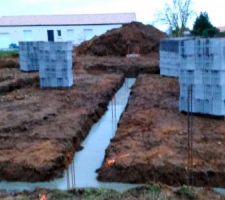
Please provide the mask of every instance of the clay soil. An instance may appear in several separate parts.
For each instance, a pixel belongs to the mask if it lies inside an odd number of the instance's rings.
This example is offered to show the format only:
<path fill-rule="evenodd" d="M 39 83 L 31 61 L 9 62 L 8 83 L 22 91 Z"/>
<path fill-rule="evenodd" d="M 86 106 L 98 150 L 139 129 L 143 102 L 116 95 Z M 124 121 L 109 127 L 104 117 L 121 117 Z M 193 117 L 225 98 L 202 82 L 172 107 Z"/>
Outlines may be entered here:
<path fill-rule="evenodd" d="M 84 139 L 93 123 L 96 122 L 105 111 L 108 103 L 116 91 L 121 85 L 123 81 L 123 76 L 118 74 L 101 74 L 103 73 L 93 74 L 87 73 L 81 70 L 75 73 L 75 86 L 69 89 L 40 89 L 37 74 L 35 73 L 21 73 L 18 68 L 1 67 L 0 70 L 0 111 L 1 109 L 0 121 L 0 180 L 16 181 L 14 180 L 34 182 L 35 181 L 44 181 L 61 176 L 64 170 L 72 160 L 75 150 L 79 150 L 81 141 Z"/>
<path fill-rule="evenodd" d="M 19 66 L 18 58 L 16 57 L 6 57 L 2 58 L 1 56 L 0 61 L 0 95 L 3 93 L 9 92 L 15 90 L 13 89 L 18 89 L 22 87 L 26 87 L 33 84 L 33 82 L 37 82 L 38 80 L 38 74 L 36 73 L 22 73 L 18 70 Z"/>
<path fill-rule="evenodd" d="M 133 77 L 138 75 L 139 73 L 143 73 L 158 74 L 159 72 L 159 58 L 158 53 L 152 53 L 148 55 L 131 58 L 124 57 L 108 56 L 98 57 L 94 56 L 84 55 L 76 56 L 75 60 L 76 68 L 77 69 L 84 69 L 89 72 L 96 72 L 98 73 L 99 71 L 111 73 L 122 73 L 129 77 Z"/>
<path fill-rule="evenodd" d="M 60 176 L 73 157 L 74 152 L 80 148 L 80 143 L 84 139 L 93 123 L 103 114 L 110 99 L 122 83 L 125 75 L 135 76 L 141 71 L 148 73 L 158 73 L 158 54 L 152 54 L 148 56 L 142 56 L 138 58 L 113 57 L 76 56 L 74 61 L 75 85 L 72 89 L 59 90 L 51 89 L 40 90 L 39 85 L 38 73 L 20 73 L 19 67 L 18 58 L 11 57 L 1 58 L 0 63 L 0 108 L 1 112 L 0 119 L 0 179 L 3 180 L 15 181 L 15 180 L 32 182 L 48 180 Z"/>
<path fill-rule="evenodd" d="M 129 100 L 129 104 L 121 120 L 115 137 L 106 151 L 105 160 L 99 172 L 99 180 L 104 181 L 113 181 L 137 183 L 160 182 L 170 185 L 176 186 L 178 185 L 187 184 L 187 173 L 188 153 L 187 142 L 188 144 L 187 127 L 187 115 L 179 112 L 178 108 L 179 88 L 177 79 L 161 77 L 158 75 L 140 75 L 132 92 L 132 95 Z M 202 186 L 225 187 L 225 126 L 224 119 L 217 119 L 204 116 L 193 116 L 193 152 L 192 183 L 197 186 Z"/>
<path fill-rule="evenodd" d="M 139 53 L 137 54 L 145 55 L 154 52 L 159 53 L 159 45 L 160 39 L 165 38 L 167 35 L 154 27 L 150 25 L 145 25 L 139 22 L 131 22 L 133 23 L 126 24 L 119 28 L 113 29 L 106 32 L 106 33 L 92 39 L 84 42 L 79 45 L 76 49 L 76 55 L 83 55 L 106 56 L 125 56 L 128 54 Z"/>
<path fill-rule="evenodd" d="M 17 56 L 13 57 L 11 56 L 7 56 L 9 57 L 0 57 L 0 69 L 5 68 L 17 68 L 19 67 L 18 58 Z"/>

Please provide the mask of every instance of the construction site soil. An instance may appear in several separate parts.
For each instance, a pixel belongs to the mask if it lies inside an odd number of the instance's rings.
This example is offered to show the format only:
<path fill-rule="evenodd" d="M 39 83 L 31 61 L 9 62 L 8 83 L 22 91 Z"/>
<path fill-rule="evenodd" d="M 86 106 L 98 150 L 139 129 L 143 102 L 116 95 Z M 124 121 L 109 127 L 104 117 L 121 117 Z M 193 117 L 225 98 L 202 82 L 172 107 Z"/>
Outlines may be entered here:
<path fill-rule="evenodd" d="M 132 22 L 132 23 L 124 25 L 122 27 L 110 30 L 100 36 L 94 38 L 88 41 L 84 42 L 76 48 L 76 55 L 84 55 L 107 56 L 125 56 L 128 54 L 140 54 L 145 55 L 154 52 L 159 53 L 159 47 L 160 39 L 165 38 L 167 35 L 154 27 L 150 25 L 145 25 L 139 22 Z"/>
<path fill-rule="evenodd" d="M 99 180 L 104 181 L 129 182 L 132 183 L 148 183 L 149 181 L 160 182 L 170 185 L 176 186 L 184 184 L 187 184 L 188 143 L 187 122 L 187 115 L 179 112 L 178 101 L 179 103 L 179 85 L 177 79 L 161 77 L 158 75 L 140 75 L 132 91 L 132 94 L 129 100 L 129 104 L 121 119 L 115 138 L 113 138 L 110 145 L 106 151 L 106 155 L 102 166 L 99 171 Z M 193 116 L 193 155 L 192 178 L 192 184 L 198 186 L 225 187 L 225 126 L 224 119 L 217 119 L 205 116 Z"/>
<path fill-rule="evenodd" d="M 106 110 L 106 106 L 113 95 L 123 82 L 124 76 L 135 76 L 141 73 L 159 73 L 158 53 L 132 58 L 109 56 L 111 57 L 75 56 L 75 84 L 74 88 L 61 90 L 53 89 L 39 89 L 38 73 L 21 73 L 18 68 L 18 58 L 1 59 L 0 68 L 0 157 L 0 179 L 12 181 L 27 181 L 32 182 L 49 180 L 56 177 L 60 177 L 73 158 L 74 152 L 80 149 L 80 144 L 88 133 L 90 128 Z M 165 78 L 155 75 L 145 75 L 139 76 L 130 98 L 128 107 L 123 115 L 115 138 L 107 150 L 105 159 L 99 175 L 100 180 L 140 183 L 153 181 L 165 183 L 171 185 L 180 185 L 186 183 L 187 177 L 187 115 L 178 112 L 178 99 L 179 91 L 177 79 Z M 194 116 L 194 147 L 193 180 L 195 185 L 204 186 L 225 186 L 225 153 L 224 149 L 225 143 L 225 126 L 223 120 L 200 116 Z M 202 197 L 196 199 L 225 199 L 213 192 L 205 191 L 195 193 Z M 18 194 L 14 196 L 0 195 L 1 199 L 15 199 L 25 197 L 32 199 L 38 192 Z M 141 190 L 128 195 L 127 199 L 146 199 L 145 192 Z M 46 191 L 51 197 L 56 191 Z M 72 198 L 83 196 L 77 193 Z M 176 199 L 191 199 L 180 197 Z M 117 193 L 115 199 L 118 199 Z"/>
<path fill-rule="evenodd" d="M 73 158 L 74 150 L 79 150 L 81 141 L 85 138 L 94 122 L 96 122 L 105 111 L 109 101 L 123 82 L 123 76 L 118 74 L 97 73 L 93 74 L 80 70 L 75 72 L 75 85 L 69 89 L 40 89 L 38 79 L 37 73 L 21 73 L 18 68 L 6 68 L 4 67 L 0 69 L 0 111 L 1 109 L 0 121 L 0 180 L 17 181 L 27 181 L 32 182 L 49 180 L 53 178 L 61 176 Z"/>
<path fill-rule="evenodd" d="M 39 82 L 38 73 L 22 73 L 19 69 L 19 65 L 18 58 L 7 57 L 0 60 L 0 107 L 1 111 L 0 122 L 0 141 L 2 145 L 0 147 L 0 179 L 11 181 L 28 181 L 32 182 L 48 180 L 60 176 L 64 170 L 72 160 L 74 152 L 78 149 L 93 123 L 103 114 L 110 99 L 122 83 L 124 78 L 124 74 L 135 76 L 143 68 L 143 72 L 154 73 L 159 71 L 158 64 L 158 55 L 153 53 L 150 57 L 126 58 L 112 57 L 76 56 L 74 61 L 75 85 L 73 88 L 64 90 L 48 89 L 43 90 L 39 88 Z"/>
<path fill-rule="evenodd" d="M 84 69 L 89 72 L 98 73 L 99 71 L 111 73 L 122 73 L 126 75 L 128 77 L 135 77 L 139 74 L 142 73 L 159 74 L 159 57 L 157 53 L 151 53 L 151 54 L 143 56 L 133 57 L 127 58 L 129 57 L 123 57 L 109 56 L 99 57 L 86 55 L 80 56 L 76 56 L 75 63 L 76 66 L 80 69 Z"/>
<path fill-rule="evenodd" d="M 37 81 L 38 79 L 38 74 L 36 73 L 28 74 L 30 73 L 22 73 L 18 70 L 19 66 L 19 61 L 17 57 L 3 57 L 5 58 L 0 58 L 0 95 L 3 93 L 13 91 L 14 89 L 18 89 L 22 87 L 26 87 L 33 84 L 33 82 Z"/>

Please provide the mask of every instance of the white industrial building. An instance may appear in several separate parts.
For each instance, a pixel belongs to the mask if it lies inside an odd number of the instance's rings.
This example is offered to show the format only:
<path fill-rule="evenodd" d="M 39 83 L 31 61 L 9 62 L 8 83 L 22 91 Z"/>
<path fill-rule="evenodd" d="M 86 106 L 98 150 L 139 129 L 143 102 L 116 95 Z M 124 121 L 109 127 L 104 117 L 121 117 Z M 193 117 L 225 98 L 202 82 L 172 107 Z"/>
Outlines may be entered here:
<path fill-rule="evenodd" d="M 121 25 L 136 21 L 136 17 L 135 13 L 113 13 L 111 14 L 88 14 L 66 15 L 50 15 L 28 16 L 6 16 L 0 17 L 0 49 L 9 48 L 9 44 L 17 44 L 21 41 L 72 41 L 75 46 L 85 40 L 91 39 L 95 35 L 97 36 L 102 34 L 111 29 L 120 27 Z"/>
<path fill-rule="evenodd" d="M 217 28 L 222 32 L 225 32 L 225 26 L 222 26 L 220 27 Z"/>

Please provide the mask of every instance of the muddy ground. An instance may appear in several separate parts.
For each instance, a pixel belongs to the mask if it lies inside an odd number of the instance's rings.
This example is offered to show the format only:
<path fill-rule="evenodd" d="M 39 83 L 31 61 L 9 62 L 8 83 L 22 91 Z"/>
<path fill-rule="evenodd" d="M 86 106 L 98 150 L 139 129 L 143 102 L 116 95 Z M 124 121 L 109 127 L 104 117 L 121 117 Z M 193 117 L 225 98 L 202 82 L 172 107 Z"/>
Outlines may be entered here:
<path fill-rule="evenodd" d="M 38 80 L 38 73 L 22 73 L 18 70 L 19 68 L 19 62 L 17 57 L 1 57 L 0 60 L 0 95 L 3 93 L 9 92 L 19 88 L 26 87 L 33 84 L 33 82 L 39 81 Z"/>
<path fill-rule="evenodd" d="M 83 69 L 88 71 L 89 72 L 96 72 L 100 71 L 114 73 L 122 73 L 129 77 L 133 77 L 136 76 L 141 73 L 158 74 L 159 74 L 159 57 L 157 53 L 153 53 L 148 55 L 143 56 L 127 58 L 128 57 L 119 57 L 111 56 L 99 57 L 87 55 L 85 56 L 76 56 L 75 60 L 75 64 L 78 68 L 79 69 Z"/>
<path fill-rule="evenodd" d="M 18 62 L 19 58 L 17 56 L 13 57 L 12 56 L 8 56 L 6 57 L 0 57 L 0 69 L 5 68 L 19 68 L 19 60 Z"/>
<path fill-rule="evenodd" d="M 107 74 L 100 73 L 96 74 L 92 74 L 79 71 L 75 73 L 75 86 L 70 89 L 40 89 L 38 79 L 36 73 L 23 73 L 19 72 L 18 68 L 0 68 L 0 74 L 2 90 L 0 90 L 0 111 L 1 109 L 0 122 L 0 179 L 12 181 L 18 180 L 23 181 L 42 181 L 51 179 L 60 176 L 71 161 L 73 157 L 74 151 L 79 149 L 81 141 L 84 139 L 93 123 L 97 121 L 104 112 L 109 101 L 123 82 L 123 76 L 118 74 Z"/>
<path fill-rule="evenodd" d="M 178 185 L 187 184 L 187 166 L 188 160 L 187 141 L 187 115 L 179 112 L 178 108 L 179 88 L 177 79 L 161 77 L 158 75 L 140 75 L 132 92 L 132 95 L 129 100 L 129 104 L 121 120 L 115 137 L 106 151 L 105 159 L 102 167 L 99 172 L 99 180 L 104 181 L 113 181 L 137 183 L 147 183 L 150 181 L 161 182 L 170 185 Z M 202 116 L 194 116 L 193 119 L 193 162 L 192 181 L 194 185 L 201 186 L 216 186 L 225 187 L 225 126 L 224 119 L 218 119 Z"/>
<path fill-rule="evenodd" d="M 61 176 L 63 171 L 68 165 L 72 159 L 75 151 L 80 149 L 80 143 L 84 139 L 93 123 L 98 120 L 105 110 L 108 102 L 122 83 L 124 76 L 135 76 L 141 73 L 159 73 L 158 60 L 157 53 L 136 58 L 111 57 L 77 56 L 74 62 L 75 84 L 74 88 L 63 90 L 47 89 L 43 90 L 39 89 L 38 73 L 21 73 L 18 69 L 18 58 L 4 62 L 0 66 L 0 158 L 0 180 L 43 181 Z M 172 185 L 178 185 L 186 183 L 187 142 L 186 121 L 186 115 L 178 113 L 178 85 L 176 80 L 149 75 L 140 75 L 130 98 L 129 105 L 121 120 L 118 132 L 107 151 L 106 158 L 100 172 L 100 180 L 130 182 L 143 182 L 158 181 Z M 222 119 L 211 119 L 204 117 L 195 117 L 194 121 L 195 127 L 195 133 L 194 150 L 194 185 L 215 186 L 224 186 L 224 162 L 225 126 Z M 41 190 L 46 193 L 49 199 L 151 199 L 148 188 L 141 189 L 121 194 L 114 192 L 98 190 L 79 190 L 68 192 Z M 182 188 L 181 192 L 175 192 L 171 189 L 164 192 L 168 198 L 161 199 L 225 199 L 210 190 L 200 190 L 195 187 L 194 196 Z M 32 193 L 26 193 L 11 195 L 0 193 L 0 199 L 39 199 L 40 189 Z"/>
<path fill-rule="evenodd" d="M 102 189 L 81 189 L 73 190 L 65 192 L 56 190 L 52 190 L 38 189 L 35 191 L 30 193 L 26 192 L 21 193 L 13 194 L 0 193 L 0 200 L 39 200 L 45 196 L 48 200 L 73 200 L 77 199 L 77 200 L 81 199 L 88 200 L 117 200 L 121 199 L 126 200 L 224 200 L 225 197 L 215 192 L 210 189 L 196 188 L 192 188 L 184 187 L 173 189 L 175 188 L 170 188 L 166 186 L 156 185 L 148 185 L 140 188 L 132 189 L 123 193 L 119 193 L 115 191 Z"/>
<path fill-rule="evenodd" d="M 49 89 L 43 90 L 39 89 L 39 82 L 38 73 L 20 73 L 18 59 L 13 57 L 0 58 L 0 108 L 1 112 L 0 119 L 0 179 L 12 181 L 18 180 L 23 181 L 42 181 L 51 179 L 60 176 L 73 157 L 74 151 L 78 149 L 81 142 L 85 137 L 93 123 L 104 113 L 107 104 L 113 95 L 122 83 L 124 76 L 130 74 L 135 75 L 143 68 L 145 72 L 154 73 L 159 70 L 158 65 L 158 54 L 153 54 L 149 56 L 134 58 L 108 57 L 76 56 L 74 63 L 75 85 L 72 89 L 64 90 L 59 90 Z"/>

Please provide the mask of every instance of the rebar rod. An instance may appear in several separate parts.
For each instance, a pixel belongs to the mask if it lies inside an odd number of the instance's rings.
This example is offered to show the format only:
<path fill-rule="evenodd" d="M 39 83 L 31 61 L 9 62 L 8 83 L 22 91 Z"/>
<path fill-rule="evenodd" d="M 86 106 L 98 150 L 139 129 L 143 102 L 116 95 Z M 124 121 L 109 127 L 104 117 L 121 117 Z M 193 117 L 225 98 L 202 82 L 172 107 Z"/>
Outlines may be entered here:
<path fill-rule="evenodd" d="M 191 84 L 189 87 L 188 85 L 188 100 L 187 104 L 188 108 L 188 117 L 187 121 L 188 137 L 188 161 L 187 165 L 188 165 L 187 169 L 188 175 L 188 184 L 189 186 L 193 184 L 192 170 L 193 164 L 193 115 L 192 111 L 193 103 L 193 88 Z"/>

